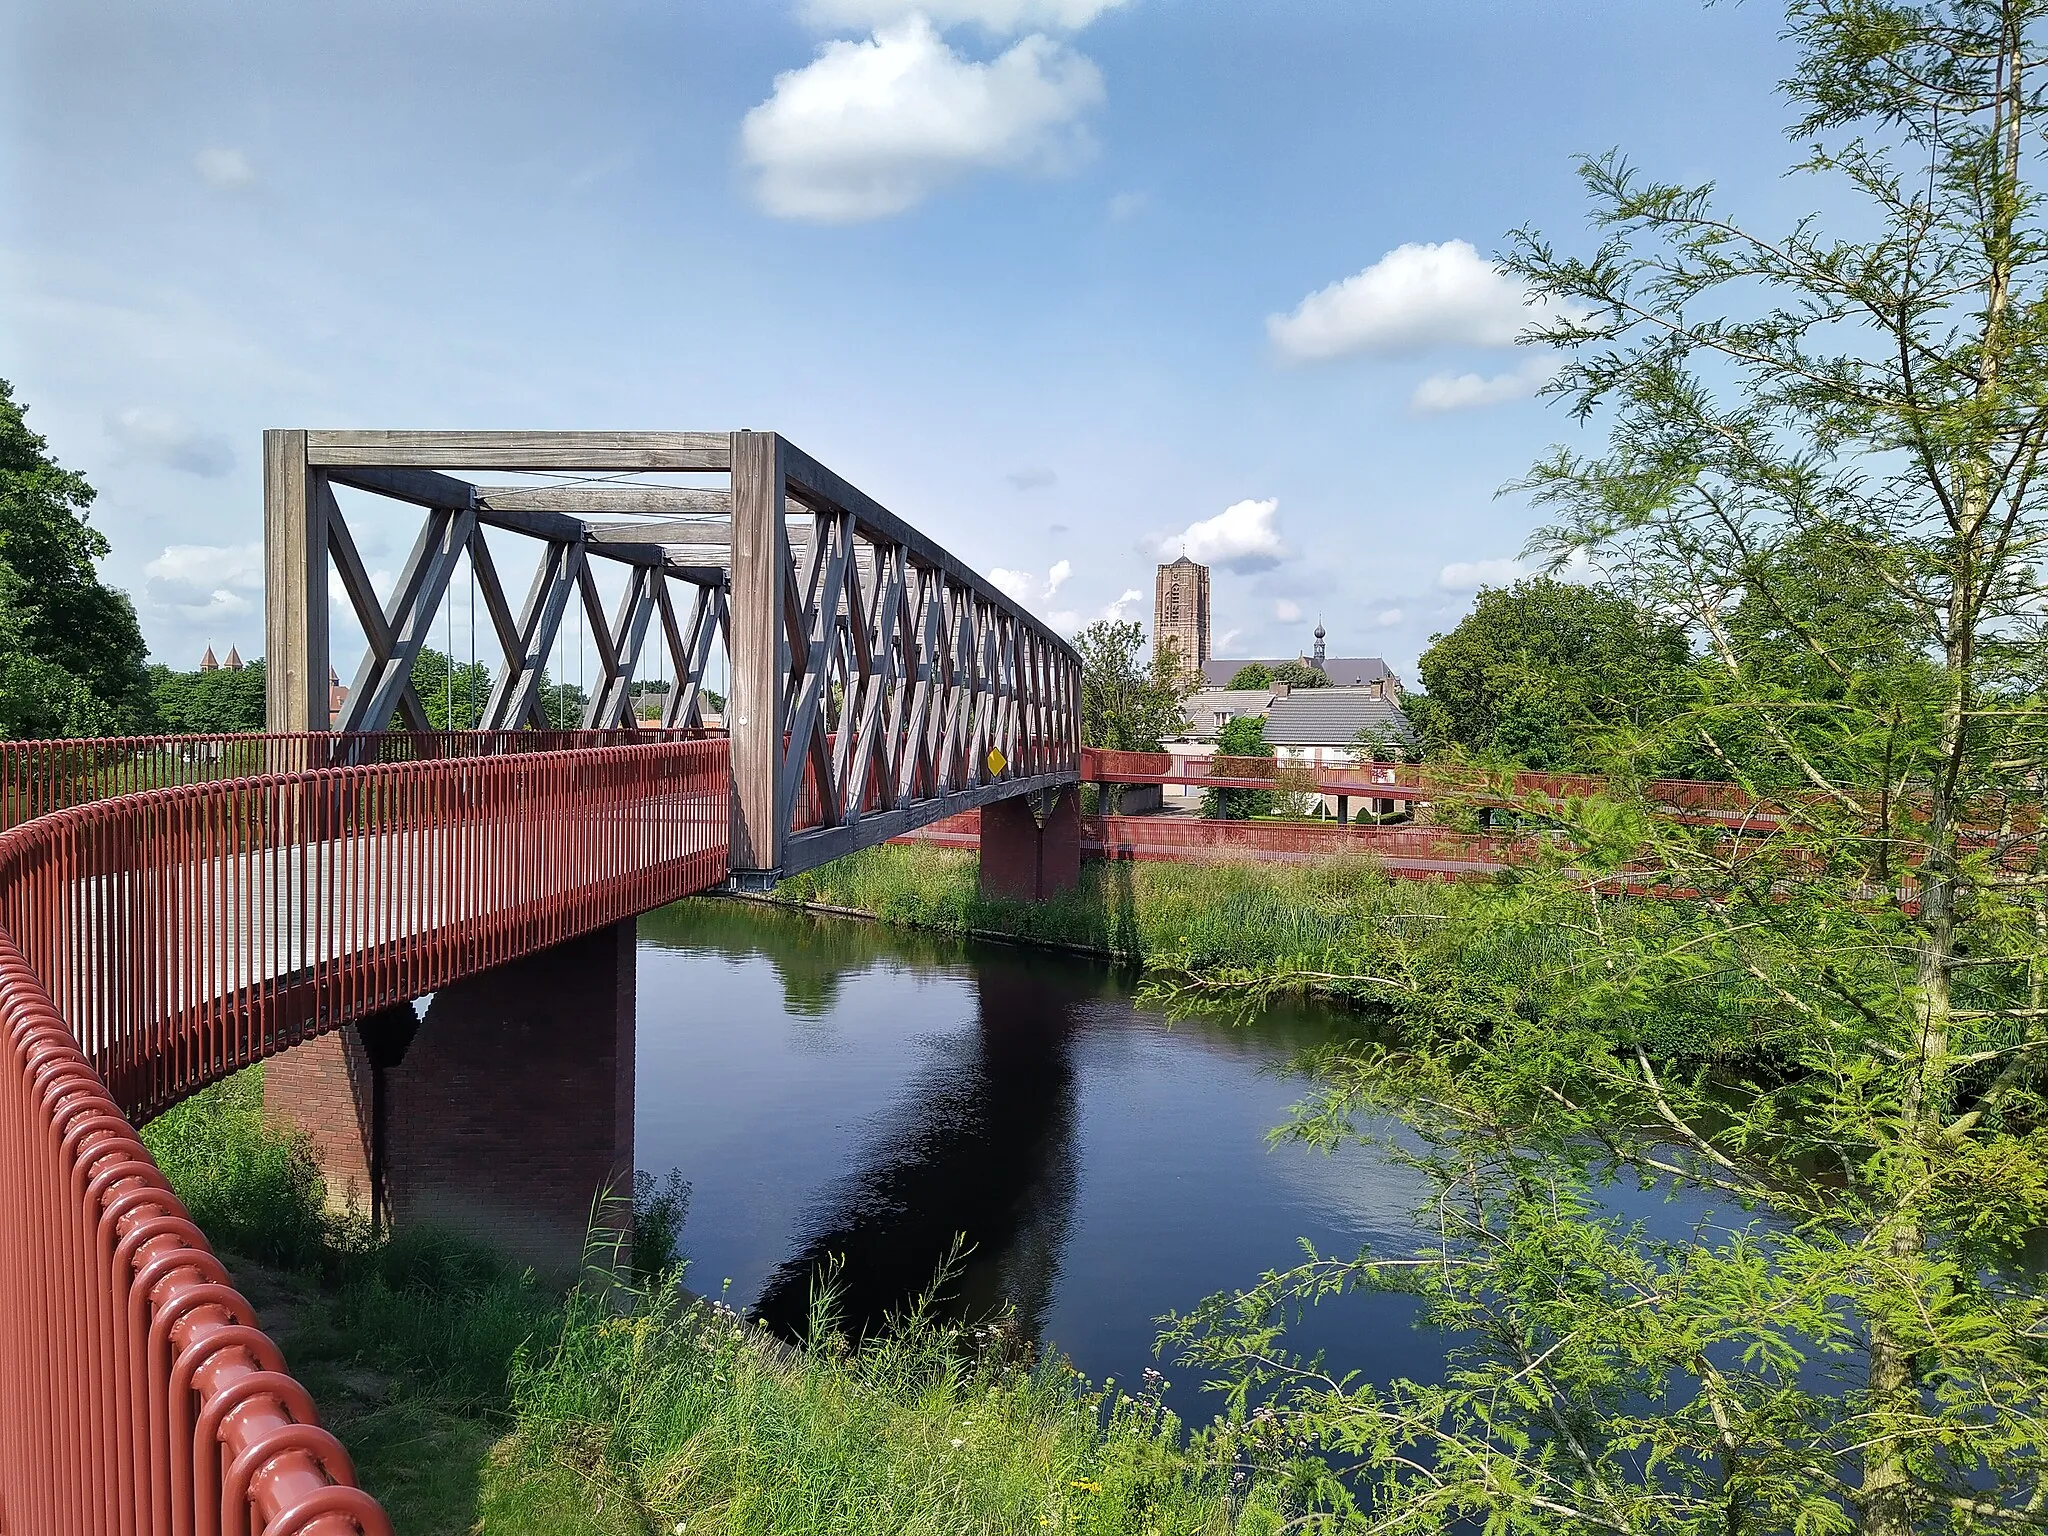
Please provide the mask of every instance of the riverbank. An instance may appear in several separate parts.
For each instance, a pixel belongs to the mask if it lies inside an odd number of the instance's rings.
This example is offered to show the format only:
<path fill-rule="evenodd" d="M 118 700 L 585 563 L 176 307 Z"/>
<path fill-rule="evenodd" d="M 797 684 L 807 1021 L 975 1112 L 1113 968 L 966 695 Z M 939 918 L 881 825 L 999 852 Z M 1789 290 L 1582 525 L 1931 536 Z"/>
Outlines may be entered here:
<path fill-rule="evenodd" d="M 259 1068 L 201 1094 L 146 1127 L 144 1138 L 350 1451 L 364 1480 L 406 1532 L 724 1533 L 957 1532 L 1193 1533 L 1269 1536 L 1291 1518 L 1274 1486 L 1242 1476 L 1230 1441 L 1211 1433 L 1188 1436 L 1152 1396 L 1099 1391 L 1057 1359 L 1033 1362 L 1006 1329 L 961 1329 L 924 1317 L 854 1347 L 823 1330 L 816 1348 L 771 1346 L 725 1309 L 700 1305 L 680 1289 L 680 1273 L 634 1279 L 597 1273 L 560 1295 L 477 1249 L 428 1233 L 406 1231 L 387 1243 L 326 1210 L 320 1180 L 302 1146 L 263 1127 Z"/>
<path fill-rule="evenodd" d="M 1690 935 L 1693 916 L 1679 903 L 1581 900 L 1577 908 L 1510 882 L 1442 883 L 1392 879 L 1370 859 L 1333 859 L 1316 863 L 1084 861 L 1078 887 L 1042 902 L 989 901 L 979 894 L 977 853 L 909 842 L 873 847 L 782 881 L 769 899 L 840 915 L 866 916 L 898 927 L 1089 953 L 1143 970 L 1148 1000 L 1173 1012 L 1213 1007 L 1249 1018 L 1276 995 L 1304 995 L 1434 1024 L 1484 1028 L 1503 1018 L 1543 1019 L 1584 993 L 1579 969 L 1605 963 L 1586 937 L 1598 927 L 1624 925 L 1646 949 Z M 1625 1025 L 1656 1057 L 1669 1060 L 1744 1057 L 1775 1048 L 1757 1028 L 1758 999 L 1739 976 L 1665 996 L 1636 999 Z"/>

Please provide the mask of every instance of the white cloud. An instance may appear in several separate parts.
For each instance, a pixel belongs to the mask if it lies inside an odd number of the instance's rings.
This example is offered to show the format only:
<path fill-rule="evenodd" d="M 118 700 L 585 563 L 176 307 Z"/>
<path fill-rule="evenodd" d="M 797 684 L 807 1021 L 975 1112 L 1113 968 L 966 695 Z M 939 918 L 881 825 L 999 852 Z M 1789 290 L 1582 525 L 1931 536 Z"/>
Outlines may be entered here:
<path fill-rule="evenodd" d="M 1444 565 L 1438 582 L 1442 589 L 1452 592 L 1470 592 L 1484 586 L 1499 586 L 1511 583 L 1524 574 L 1524 568 L 1516 559 L 1500 558 L 1475 562 L 1461 562 Z"/>
<path fill-rule="evenodd" d="M 1239 500 L 1214 517 L 1194 523 L 1181 532 L 1158 539 L 1155 546 L 1161 557 L 1170 559 L 1182 553 L 1199 563 L 1245 573 L 1268 569 L 1288 556 L 1275 524 L 1278 498 Z"/>
<path fill-rule="evenodd" d="M 1243 630 L 1234 628 L 1216 637 L 1214 643 L 1217 653 L 1227 655 L 1236 642 L 1242 637 Z"/>
<path fill-rule="evenodd" d="M 1299 604 L 1289 599 L 1279 599 L 1275 606 L 1275 616 L 1280 622 L 1291 623 L 1298 621 L 1302 615 L 1302 610 Z"/>
<path fill-rule="evenodd" d="M 188 624 L 203 626 L 243 618 L 256 613 L 264 578 L 263 546 L 259 543 L 230 546 L 170 545 L 144 566 L 144 604 L 146 611 L 174 616 Z"/>
<path fill-rule="evenodd" d="M 989 31 L 1008 34 L 1039 26 L 1074 30 L 1086 27 L 1102 14 L 1123 4 L 1125 0 L 807 0 L 802 14 L 813 26 L 880 28 L 920 14 L 942 28 L 965 23 L 977 24 Z"/>
<path fill-rule="evenodd" d="M 1297 361 L 1323 360 L 1358 353 L 1401 354 L 1441 345 L 1506 346 L 1530 323 L 1549 314 L 1547 306 L 1528 306 L 1526 285 L 1498 269 L 1465 240 L 1401 244 L 1364 270 L 1305 297 L 1291 314 L 1267 317 L 1268 334 L 1283 355 Z"/>
<path fill-rule="evenodd" d="M 1516 559 L 1498 558 L 1483 561 L 1454 563 L 1444 566 L 1439 577 L 1439 587 L 1448 592 L 1471 592 L 1483 586 L 1494 587 L 1506 585 L 1533 573 L 1535 569 Z M 1576 584 L 1592 584 L 1603 579 L 1604 574 L 1583 551 L 1576 551 L 1561 568 L 1549 574 L 1557 581 Z"/>
<path fill-rule="evenodd" d="M 1011 570 L 999 567 L 991 569 L 988 573 L 989 580 L 1014 601 L 1021 604 L 1027 602 L 1034 582 L 1032 575 L 1028 572 Z"/>
<path fill-rule="evenodd" d="M 1033 572 L 996 567 L 987 572 L 989 580 L 1018 604 L 1032 604 L 1034 591 L 1039 592 L 1039 601 L 1051 601 L 1072 574 L 1071 562 L 1062 558 L 1053 564 L 1047 573 L 1040 591 L 1040 581 Z"/>
<path fill-rule="evenodd" d="M 107 416 L 103 426 L 125 459 L 144 461 L 207 478 L 224 477 L 233 467 L 236 454 L 225 435 L 203 432 L 175 413 L 144 408 L 134 408 Z"/>
<path fill-rule="evenodd" d="M 1058 610 L 1046 616 L 1048 624 L 1060 634 L 1071 635 L 1082 627 L 1082 616 L 1077 612 L 1070 610 Z"/>
<path fill-rule="evenodd" d="M 171 545 L 144 566 L 144 577 L 151 583 L 203 591 L 219 588 L 260 589 L 264 579 L 264 551 L 261 542 L 234 546 Z"/>
<path fill-rule="evenodd" d="M 1091 145 L 1080 119 L 1106 99 L 1101 72 L 1092 61 L 1044 35 L 1028 35 L 988 64 L 968 61 L 950 49 L 927 16 L 913 14 L 864 41 L 829 41 L 810 65 L 777 76 L 771 96 L 748 112 L 741 129 L 745 161 L 757 171 L 756 197 L 770 215 L 832 223 L 858 222 L 900 213 L 973 170 L 997 168 L 1054 173 L 1080 160 Z"/>
<path fill-rule="evenodd" d="M 1130 609 L 1142 603 L 1144 594 L 1134 588 L 1124 592 L 1120 598 L 1104 607 L 1101 611 L 1099 617 L 1104 620 L 1114 622 L 1122 621 L 1128 618 Z"/>
<path fill-rule="evenodd" d="M 1510 372 L 1489 376 L 1473 373 L 1453 374 L 1446 372 L 1434 374 L 1422 381 L 1411 396 L 1411 407 L 1419 413 L 1430 414 L 1483 407 L 1532 396 L 1557 373 L 1557 363 L 1550 357 L 1536 357 Z"/>
<path fill-rule="evenodd" d="M 1379 627 L 1389 627 L 1400 624 L 1405 616 L 1404 611 L 1398 607 L 1381 611 L 1376 617 L 1375 622 Z"/>
<path fill-rule="evenodd" d="M 200 151 L 194 158 L 193 165 L 196 172 L 208 185 L 221 190 L 235 190 L 252 185 L 259 178 L 245 151 L 227 147 L 212 147 Z"/>

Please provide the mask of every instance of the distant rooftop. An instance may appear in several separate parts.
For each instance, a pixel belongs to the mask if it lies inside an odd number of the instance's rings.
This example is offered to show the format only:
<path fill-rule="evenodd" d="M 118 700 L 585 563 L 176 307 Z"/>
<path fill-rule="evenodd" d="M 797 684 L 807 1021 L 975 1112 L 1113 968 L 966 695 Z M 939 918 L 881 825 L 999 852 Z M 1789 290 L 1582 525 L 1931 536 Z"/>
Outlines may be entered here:
<path fill-rule="evenodd" d="M 1398 680 L 1382 659 L 1375 657 L 1327 657 L 1319 664 L 1334 687 L 1366 686 L 1391 680 L 1398 686 Z M 1214 687 L 1226 687 L 1240 668 L 1255 664 L 1274 669 L 1291 661 L 1307 665 L 1318 665 L 1309 657 L 1290 657 L 1273 659 L 1232 659 L 1214 658 L 1203 664 L 1202 671 L 1205 683 Z"/>
<path fill-rule="evenodd" d="M 1354 742 L 1362 731 L 1368 729 L 1390 741 L 1411 742 L 1414 735 L 1406 717 L 1397 704 L 1365 687 L 1333 687 L 1316 689 L 1298 689 L 1274 699 L 1266 715 L 1265 740 L 1272 747 L 1306 746 L 1345 747 Z"/>

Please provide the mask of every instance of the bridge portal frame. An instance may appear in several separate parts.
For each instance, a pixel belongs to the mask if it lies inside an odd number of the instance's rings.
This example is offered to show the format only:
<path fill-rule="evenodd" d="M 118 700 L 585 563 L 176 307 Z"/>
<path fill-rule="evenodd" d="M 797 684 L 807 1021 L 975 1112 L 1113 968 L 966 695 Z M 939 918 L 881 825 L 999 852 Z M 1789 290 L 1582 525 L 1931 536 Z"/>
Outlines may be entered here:
<path fill-rule="evenodd" d="M 663 726 L 695 726 L 706 665 L 721 638 L 731 664 L 726 716 L 733 776 L 732 869 L 736 883 L 756 887 L 965 810 L 1029 794 L 1037 807 L 1079 782 L 1081 662 L 1072 645 L 924 534 L 777 433 L 319 431 L 265 432 L 268 713 L 273 732 L 426 725 L 410 675 L 465 554 L 503 656 L 483 722 L 489 729 L 540 725 L 540 682 L 572 602 L 584 604 L 602 675 L 585 708 L 584 728 L 632 728 L 631 684 L 653 630 L 675 670 Z M 388 601 L 376 597 L 333 488 L 341 485 L 421 507 L 423 527 Z M 366 652 L 341 719 L 328 720 L 330 565 L 365 634 Z M 513 614 L 482 534 L 492 527 L 545 544 L 524 608 Z M 631 568 L 624 598 L 607 619 L 589 564 L 599 557 Z M 604 476 L 602 483 L 488 485 L 454 472 Z M 629 479 L 658 474 L 725 476 L 725 486 L 676 486 Z M 676 583 L 694 589 L 685 623 L 671 592 Z"/>

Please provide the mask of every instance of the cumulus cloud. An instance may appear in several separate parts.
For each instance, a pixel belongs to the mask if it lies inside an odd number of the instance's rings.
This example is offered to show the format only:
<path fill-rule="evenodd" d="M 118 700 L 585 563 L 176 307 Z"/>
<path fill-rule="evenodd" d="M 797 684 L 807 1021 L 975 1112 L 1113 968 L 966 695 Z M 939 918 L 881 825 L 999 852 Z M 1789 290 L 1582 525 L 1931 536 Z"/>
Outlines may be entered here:
<path fill-rule="evenodd" d="M 1051 601 L 1072 574 L 1071 562 L 1062 558 L 1052 565 L 1042 583 L 1033 572 L 996 567 L 988 572 L 989 581 L 1019 604 L 1031 604 L 1035 601 Z"/>
<path fill-rule="evenodd" d="M 200 151 L 194 158 L 193 165 L 196 172 L 208 185 L 220 190 L 237 190 L 254 184 L 258 178 L 254 167 L 244 150 L 227 147 L 212 147 Z"/>
<path fill-rule="evenodd" d="M 1027 602 L 1033 583 L 1031 573 L 998 567 L 990 570 L 988 575 L 991 582 L 1014 601 L 1021 603 Z"/>
<path fill-rule="evenodd" d="M 1404 611 L 1399 608 L 1390 608 L 1377 613 L 1375 621 L 1379 627 L 1390 627 L 1401 623 L 1405 616 Z"/>
<path fill-rule="evenodd" d="M 921 14 L 942 28 L 965 23 L 976 24 L 991 32 L 1011 34 L 1030 28 L 1045 27 L 1075 30 L 1085 27 L 1105 12 L 1120 7 L 1126 0 L 808 0 L 801 10 L 806 20 L 817 27 L 881 28 Z"/>
<path fill-rule="evenodd" d="M 206 478 L 224 477 L 233 467 L 236 454 L 224 435 L 203 432 L 176 413 L 137 407 L 106 417 L 105 429 L 124 459 L 148 462 Z"/>
<path fill-rule="evenodd" d="M 1275 605 L 1275 616 L 1280 622 L 1291 623 L 1298 621 L 1302 616 L 1302 609 L 1298 603 L 1289 599 L 1279 599 Z"/>
<path fill-rule="evenodd" d="M 1290 314 L 1267 317 L 1268 334 L 1282 355 L 1295 361 L 1319 361 L 1358 353 L 1409 354 L 1442 345 L 1506 346 L 1533 321 L 1548 316 L 1548 306 L 1530 306 L 1526 285 L 1500 270 L 1464 240 L 1402 244 L 1361 271 L 1305 297 Z"/>
<path fill-rule="evenodd" d="M 232 546 L 170 545 L 144 567 L 145 578 L 153 583 L 200 589 L 219 587 L 261 588 L 264 577 L 264 552 L 261 542 Z"/>
<path fill-rule="evenodd" d="M 1508 557 L 1474 562 L 1458 562 L 1445 565 L 1440 573 L 1439 584 L 1443 590 L 1451 592 L 1470 592 L 1482 587 L 1495 587 L 1510 584 L 1524 574 L 1524 568 L 1519 561 Z"/>
<path fill-rule="evenodd" d="M 1026 491 L 1049 488 L 1057 482 L 1056 472 L 1050 468 L 1041 466 L 1026 466 L 1010 473 L 1004 477 L 1015 490 Z"/>
<path fill-rule="evenodd" d="M 757 174 L 755 193 L 762 208 L 774 216 L 830 223 L 860 222 L 903 212 L 969 172 L 991 168 L 1055 173 L 1085 157 L 1091 142 L 1080 119 L 1106 99 L 1101 71 L 1090 59 L 1041 34 L 1028 35 L 989 63 L 972 62 L 952 51 L 928 17 L 915 13 L 862 41 L 829 41 L 810 65 L 777 76 L 771 96 L 748 112 L 741 128 L 744 157 Z"/>
<path fill-rule="evenodd" d="M 263 548 L 260 542 L 233 546 L 170 545 L 144 567 L 146 603 L 157 612 L 167 612 L 193 623 L 241 618 L 255 613 L 264 578 Z"/>
<path fill-rule="evenodd" d="M 1167 560 L 1183 553 L 1198 563 L 1221 567 L 1243 574 L 1269 569 L 1288 555 L 1276 526 L 1277 497 L 1237 501 L 1216 516 L 1194 523 L 1181 532 L 1158 539 L 1155 550 Z"/>
<path fill-rule="evenodd" d="M 1127 619 L 1131 609 L 1143 603 L 1143 594 L 1134 588 L 1124 592 L 1121 597 L 1103 608 L 1098 616 L 1103 620 L 1117 622 Z"/>
<path fill-rule="evenodd" d="M 1538 357 L 1511 371 L 1496 375 L 1436 373 L 1422 381 L 1411 396 L 1411 407 L 1420 414 L 1431 414 L 1477 408 L 1530 397 L 1557 374 L 1557 364 L 1552 358 Z"/>
<path fill-rule="evenodd" d="M 1504 586 L 1533 573 L 1536 568 L 1510 557 L 1448 564 L 1440 572 L 1439 587 L 1448 592 L 1470 592 L 1482 587 Z M 1549 574 L 1559 582 L 1589 584 L 1602 580 L 1604 574 L 1583 551 L 1575 551 L 1561 568 Z"/>

